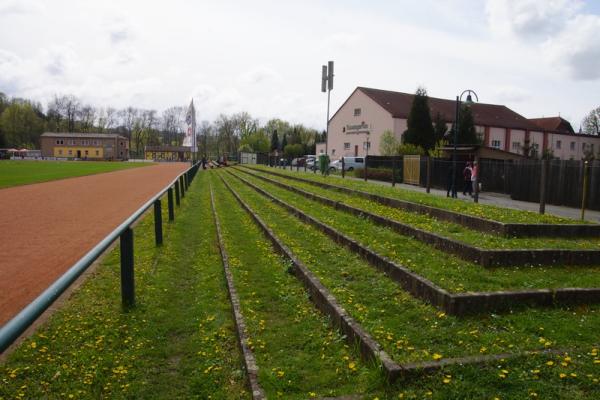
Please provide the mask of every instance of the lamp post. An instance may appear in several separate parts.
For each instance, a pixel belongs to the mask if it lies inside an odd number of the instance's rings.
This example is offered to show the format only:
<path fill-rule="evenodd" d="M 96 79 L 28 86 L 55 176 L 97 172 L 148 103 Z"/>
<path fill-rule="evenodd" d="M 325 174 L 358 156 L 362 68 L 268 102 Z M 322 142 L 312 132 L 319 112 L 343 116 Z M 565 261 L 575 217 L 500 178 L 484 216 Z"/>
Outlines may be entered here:
<path fill-rule="evenodd" d="M 364 161 L 365 166 L 364 173 L 364 180 L 367 181 L 368 169 L 368 155 L 370 144 L 369 139 L 370 131 L 367 131 L 366 134 L 366 141 L 364 146 L 365 146 L 366 153 Z"/>
<path fill-rule="evenodd" d="M 460 109 L 462 99 L 463 95 L 467 94 L 466 102 L 467 106 L 473 103 L 471 94 L 475 96 L 477 102 L 479 101 L 477 94 L 473 90 L 467 89 L 458 96 L 456 98 L 455 123 L 454 129 L 453 148 L 452 175 L 452 184 L 451 189 L 452 197 L 455 198 L 457 197 L 456 184 L 456 175 L 457 153 L 457 144 L 459 127 Z"/>

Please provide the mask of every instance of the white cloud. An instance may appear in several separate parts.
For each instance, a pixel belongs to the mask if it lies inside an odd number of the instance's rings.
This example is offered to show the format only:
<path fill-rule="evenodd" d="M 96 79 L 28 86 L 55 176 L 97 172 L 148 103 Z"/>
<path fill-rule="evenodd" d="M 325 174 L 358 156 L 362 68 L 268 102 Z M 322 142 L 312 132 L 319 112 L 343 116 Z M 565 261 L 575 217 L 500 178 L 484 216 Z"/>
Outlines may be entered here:
<path fill-rule="evenodd" d="M 239 83 L 253 85 L 263 85 L 275 82 L 279 82 L 282 80 L 281 76 L 277 72 L 270 68 L 263 66 L 258 66 L 243 73 L 239 76 L 238 81 Z"/>
<path fill-rule="evenodd" d="M 488 0 L 486 4 L 486 12 L 492 32 L 501 35 L 510 35 L 525 39 L 544 39 L 562 29 L 569 19 L 573 17 L 582 6 L 582 0 Z"/>
<path fill-rule="evenodd" d="M 502 86 L 500 87 L 496 87 L 493 91 L 493 96 L 498 102 L 505 103 L 523 102 L 523 101 L 531 99 L 531 93 L 528 91 L 522 88 L 514 86 Z"/>
<path fill-rule="evenodd" d="M 594 80 L 600 78 L 600 16 L 590 15 L 580 15 L 570 20 L 564 30 L 555 37 L 547 41 L 543 47 L 548 58 L 551 63 L 558 64 L 567 72 L 570 77 L 577 80 Z"/>
<path fill-rule="evenodd" d="M 34 0 L 0 0 L 0 17 L 4 16 L 24 14 L 40 13 L 45 10 L 44 4 Z"/>

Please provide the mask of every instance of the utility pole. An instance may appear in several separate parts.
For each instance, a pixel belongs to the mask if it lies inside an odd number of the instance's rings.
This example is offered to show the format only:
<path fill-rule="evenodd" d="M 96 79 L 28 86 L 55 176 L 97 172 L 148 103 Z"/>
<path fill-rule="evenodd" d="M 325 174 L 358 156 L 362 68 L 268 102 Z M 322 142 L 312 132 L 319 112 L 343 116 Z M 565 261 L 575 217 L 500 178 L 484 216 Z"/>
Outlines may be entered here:
<path fill-rule="evenodd" d="M 330 93 L 333 88 L 334 66 L 334 62 L 329 60 L 328 65 L 322 65 L 322 73 L 321 92 L 327 92 L 327 123 L 326 127 L 325 148 L 325 154 L 328 155 L 329 124 L 330 104 Z"/>

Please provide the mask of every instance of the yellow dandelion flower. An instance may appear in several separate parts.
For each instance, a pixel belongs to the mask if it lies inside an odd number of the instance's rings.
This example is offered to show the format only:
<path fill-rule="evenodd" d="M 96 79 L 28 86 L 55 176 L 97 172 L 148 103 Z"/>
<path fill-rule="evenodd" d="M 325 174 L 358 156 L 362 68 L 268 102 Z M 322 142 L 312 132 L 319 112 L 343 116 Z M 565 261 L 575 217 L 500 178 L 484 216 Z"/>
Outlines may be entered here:
<path fill-rule="evenodd" d="M 432 357 L 433 357 L 433 359 L 437 361 L 438 360 L 442 359 L 444 357 L 440 354 L 436 353 L 434 353 Z"/>

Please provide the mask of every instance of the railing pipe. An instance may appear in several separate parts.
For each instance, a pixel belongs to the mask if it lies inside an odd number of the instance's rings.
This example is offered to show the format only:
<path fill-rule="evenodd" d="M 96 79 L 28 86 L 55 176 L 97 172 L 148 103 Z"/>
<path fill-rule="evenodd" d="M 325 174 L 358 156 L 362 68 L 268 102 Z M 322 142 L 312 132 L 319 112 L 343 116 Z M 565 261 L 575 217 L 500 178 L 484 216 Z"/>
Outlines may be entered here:
<path fill-rule="evenodd" d="M 28 305 L 23 308 L 19 313 L 0 328 L 0 353 L 4 352 L 62 293 L 91 265 L 108 249 L 115 240 L 121 238 L 121 248 L 130 241 L 133 246 L 133 236 L 131 226 L 161 197 L 175 184 L 180 181 L 182 174 L 147 202 L 104 238 Z M 134 297 L 122 293 L 123 304 L 134 304 Z M 131 247 L 131 251 L 124 261 L 122 252 L 122 262 L 130 259 L 133 266 L 133 247 Z M 131 239 L 126 235 L 131 231 Z M 129 291 L 129 285 L 125 288 Z"/>

